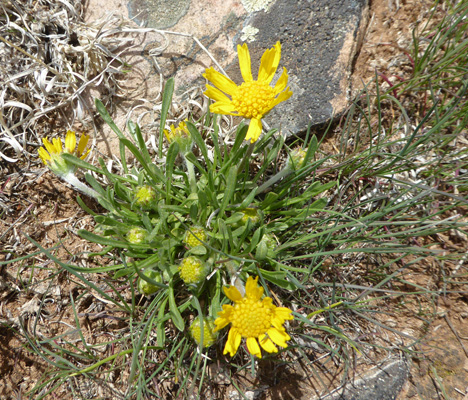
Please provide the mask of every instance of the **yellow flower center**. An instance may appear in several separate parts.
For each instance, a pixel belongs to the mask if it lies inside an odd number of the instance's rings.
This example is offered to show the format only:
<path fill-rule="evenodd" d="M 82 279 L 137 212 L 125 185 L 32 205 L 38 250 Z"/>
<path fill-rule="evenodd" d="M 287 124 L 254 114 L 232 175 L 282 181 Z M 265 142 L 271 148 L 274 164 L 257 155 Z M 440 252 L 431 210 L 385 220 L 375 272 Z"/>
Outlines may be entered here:
<path fill-rule="evenodd" d="M 232 97 L 232 102 L 240 115 L 248 119 L 255 118 L 260 118 L 265 114 L 272 109 L 275 96 L 274 89 L 265 82 L 253 81 L 241 83 L 243 84 L 238 87 L 237 91 Z"/>
<path fill-rule="evenodd" d="M 253 337 L 257 338 L 261 335 L 266 333 L 271 326 L 271 321 L 273 312 L 271 308 L 265 306 L 263 302 L 251 300 L 252 299 L 244 298 L 235 304 L 232 316 L 232 326 L 237 329 L 241 336 L 246 338 Z"/>
<path fill-rule="evenodd" d="M 206 233 L 203 228 L 195 227 L 191 227 L 191 231 L 187 230 L 185 236 L 184 241 L 188 246 L 192 248 L 202 244 L 204 243 L 201 243 L 206 241 L 207 237 Z"/>

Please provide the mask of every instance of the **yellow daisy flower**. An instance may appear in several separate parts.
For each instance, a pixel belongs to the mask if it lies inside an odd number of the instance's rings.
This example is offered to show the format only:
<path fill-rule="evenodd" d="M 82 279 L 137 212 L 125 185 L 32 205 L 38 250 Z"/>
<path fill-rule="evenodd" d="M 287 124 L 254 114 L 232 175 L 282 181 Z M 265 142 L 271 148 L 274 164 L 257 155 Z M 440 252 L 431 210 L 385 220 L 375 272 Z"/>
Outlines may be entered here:
<path fill-rule="evenodd" d="M 75 170 L 74 166 L 68 164 L 62 157 L 62 153 L 67 153 L 72 154 L 84 160 L 90 151 L 90 149 L 86 149 L 89 138 L 87 135 L 82 135 L 76 149 L 76 137 L 75 132 L 68 130 L 65 139 L 65 150 L 62 146 L 62 141 L 58 138 L 54 138 L 51 143 L 47 138 L 43 138 L 44 147 L 39 147 L 38 154 L 43 163 L 51 169 L 51 170 L 59 175 L 64 175 Z"/>
<path fill-rule="evenodd" d="M 281 45 L 278 41 L 272 48 L 267 50 L 262 56 L 257 81 L 252 78 L 250 54 L 246 43 L 237 46 L 239 65 L 244 82 L 239 87 L 230 79 L 212 68 L 208 68 L 203 76 L 217 87 L 208 86 L 204 94 L 216 102 L 209 106 L 212 113 L 240 116 L 251 120 L 246 138 L 253 143 L 258 139 L 262 131 L 262 124 L 261 119 L 278 104 L 288 99 L 294 93 L 286 87 L 288 80 L 287 70 L 283 67 L 283 72 L 274 87 L 269 86 L 276 72 L 281 56 Z M 231 96 L 230 100 L 224 93 Z"/>
<path fill-rule="evenodd" d="M 230 305 L 223 305 L 223 310 L 217 314 L 219 317 L 215 320 L 216 332 L 231 323 L 231 327 L 223 354 L 229 353 L 234 356 L 241 342 L 241 338 L 246 338 L 247 347 L 250 353 L 261 359 L 261 351 L 259 345 L 266 351 L 270 353 L 274 353 L 278 351 L 276 345 L 287 348 L 287 341 L 291 339 L 283 326 L 286 320 L 292 320 L 291 310 L 284 307 L 277 307 L 273 305 L 271 297 L 265 297 L 261 300 L 263 293 L 263 287 L 257 285 L 258 278 L 249 277 L 246 283 L 246 293 L 244 298 L 236 287 L 223 288 L 227 297 L 235 303 L 234 306 Z"/>

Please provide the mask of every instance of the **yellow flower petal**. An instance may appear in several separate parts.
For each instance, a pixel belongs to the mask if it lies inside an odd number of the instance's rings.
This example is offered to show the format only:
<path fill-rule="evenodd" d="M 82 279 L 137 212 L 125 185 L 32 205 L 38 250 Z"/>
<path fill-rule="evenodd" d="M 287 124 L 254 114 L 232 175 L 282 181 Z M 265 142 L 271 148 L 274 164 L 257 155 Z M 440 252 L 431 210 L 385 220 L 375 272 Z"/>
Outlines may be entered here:
<path fill-rule="evenodd" d="M 278 96 L 273 103 L 272 108 L 278 104 L 288 99 L 292 96 L 293 93 L 294 92 L 290 91 L 289 86 L 287 89 L 278 95 Z"/>
<path fill-rule="evenodd" d="M 242 337 L 233 327 L 229 332 L 228 337 L 223 353 L 224 354 L 230 353 L 231 357 L 235 355 L 240 344 Z"/>
<path fill-rule="evenodd" d="M 53 146 L 55 149 L 55 153 L 60 154 L 63 152 L 62 142 L 61 139 L 57 138 L 54 138 L 53 141 Z"/>
<path fill-rule="evenodd" d="M 248 337 L 250 338 L 247 338 L 246 342 L 248 350 L 251 354 L 260 358 L 262 357 L 260 348 L 256 339 L 252 337 Z"/>
<path fill-rule="evenodd" d="M 283 324 L 285 320 L 291 320 L 294 318 L 291 313 L 291 310 L 285 307 L 276 307 L 275 310 L 275 316 L 283 320 Z"/>
<path fill-rule="evenodd" d="M 42 147 L 41 146 L 38 150 L 38 154 L 40 158 L 45 165 L 47 165 L 47 162 L 51 160 L 51 158 L 48 152 Z"/>
<path fill-rule="evenodd" d="M 286 341 L 290 340 L 290 336 L 285 332 L 279 330 L 275 328 L 271 328 L 269 329 L 268 329 L 267 333 L 271 340 L 276 344 L 284 348 L 288 347 Z"/>
<path fill-rule="evenodd" d="M 238 289 L 234 286 L 230 286 L 229 288 L 225 287 L 223 287 L 224 292 L 229 299 L 234 302 L 237 302 L 242 300 L 242 296 Z"/>
<path fill-rule="evenodd" d="M 87 156 L 89 153 L 91 149 L 88 149 L 85 153 L 80 156 L 82 157 L 78 157 L 83 160 L 87 157 Z"/>
<path fill-rule="evenodd" d="M 229 103 L 219 101 L 210 105 L 210 110 L 212 113 L 228 115 L 237 115 L 237 114 L 233 112 L 235 111 L 235 107 L 231 102 Z"/>
<path fill-rule="evenodd" d="M 258 139 L 262 132 L 262 123 L 260 119 L 258 118 L 252 118 L 249 127 L 245 140 L 250 140 L 252 144 L 253 143 Z"/>
<path fill-rule="evenodd" d="M 221 102 L 226 103 L 230 103 L 231 101 L 225 94 L 218 89 L 214 87 L 207 85 L 207 88 L 204 94 L 211 99 Z"/>
<path fill-rule="evenodd" d="M 246 297 L 252 301 L 256 301 L 260 300 L 264 290 L 263 287 L 257 285 L 258 279 L 258 275 L 254 280 L 254 278 L 250 276 L 247 280 L 246 285 Z"/>
<path fill-rule="evenodd" d="M 288 77 L 287 69 L 283 67 L 283 71 L 280 77 L 276 83 L 274 87 L 275 95 L 279 94 L 281 92 L 285 89 L 288 82 Z"/>
<path fill-rule="evenodd" d="M 251 71 L 251 60 L 249 51 L 248 47 L 246 43 L 245 42 L 242 46 L 238 45 L 237 48 L 239 63 L 241 73 L 243 78 L 245 82 L 249 82 L 254 80 L 253 79 Z"/>
<path fill-rule="evenodd" d="M 48 152 L 50 153 L 48 154 L 55 154 L 56 152 L 55 146 L 50 142 L 49 141 L 47 138 L 42 138 L 43 144 Z"/>
<path fill-rule="evenodd" d="M 223 305 L 223 310 L 220 312 L 218 312 L 218 317 L 215 321 L 216 326 L 215 331 L 221 330 L 223 328 L 229 324 L 231 320 L 231 316 L 233 309 L 234 308 L 230 305 Z"/>
<path fill-rule="evenodd" d="M 266 51 L 265 52 L 262 57 L 258 77 L 258 81 L 264 81 L 270 83 L 275 75 L 281 56 L 281 45 L 278 41 L 274 46 L 274 47 Z"/>
<path fill-rule="evenodd" d="M 89 139 L 89 136 L 84 134 L 81 135 L 78 145 L 77 154 L 77 155 L 83 159 L 85 158 L 88 153 L 89 153 L 90 149 L 87 150 L 86 154 L 84 154 L 84 152 L 88 143 Z"/>
<path fill-rule="evenodd" d="M 65 148 L 68 153 L 73 154 L 75 150 L 76 144 L 76 137 L 75 132 L 68 130 L 66 134 L 65 143 Z"/>
<path fill-rule="evenodd" d="M 237 85 L 230 79 L 212 68 L 208 68 L 203 76 L 209 81 L 211 82 L 218 88 L 222 91 L 232 96 L 237 90 Z"/>
<path fill-rule="evenodd" d="M 278 349 L 267 335 L 263 335 L 259 337 L 259 342 L 262 348 L 266 351 L 270 353 L 274 353 L 278 352 Z"/>

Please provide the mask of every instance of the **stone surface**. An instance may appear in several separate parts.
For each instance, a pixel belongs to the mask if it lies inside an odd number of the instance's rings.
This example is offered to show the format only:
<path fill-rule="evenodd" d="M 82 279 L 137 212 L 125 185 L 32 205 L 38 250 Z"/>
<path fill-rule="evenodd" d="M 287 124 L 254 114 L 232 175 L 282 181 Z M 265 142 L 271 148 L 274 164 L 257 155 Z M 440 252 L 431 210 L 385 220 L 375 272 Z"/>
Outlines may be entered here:
<path fill-rule="evenodd" d="M 348 105 L 347 93 L 350 87 L 349 76 L 353 58 L 359 48 L 361 28 L 366 25 L 369 0 L 190 0 L 121 0 L 109 0 L 103 8 L 101 0 L 89 0 L 87 20 L 100 17 L 107 11 L 131 17 L 141 25 L 192 35 L 196 37 L 227 72 L 230 77 L 238 83 L 242 82 L 237 62 L 236 45 L 244 41 L 248 42 L 252 57 L 254 79 L 262 53 L 280 39 L 282 46 L 282 59 L 279 68 L 286 67 L 290 74 L 290 86 L 294 93 L 293 97 L 276 108 L 265 120 L 273 126 L 294 134 L 304 131 L 309 123 L 315 125 L 326 123 L 333 116 L 339 115 Z M 132 50 L 144 58 L 133 63 L 144 80 L 144 85 L 136 85 L 140 91 L 137 97 L 151 97 L 160 86 L 157 68 L 165 78 L 176 76 L 176 93 L 181 99 L 184 92 L 196 85 L 204 86 L 205 82 L 201 75 L 213 62 L 204 50 L 190 37 L 171 34 L 148 33 L 142 39 L 141 43 Z M 142 88 L 146 88 L 149 92 L 141 93 Z"/>
<path fill-rule="evenodd" d="M 393 359 L 393 360 L 381 366 L 366 372 L 362 377 L 347 385 L 335 393 L 326 396 L 322 396 L 319 400 L 396 400 L 408 377 L 409 370 L 405 361 L 401 359 Z"/>

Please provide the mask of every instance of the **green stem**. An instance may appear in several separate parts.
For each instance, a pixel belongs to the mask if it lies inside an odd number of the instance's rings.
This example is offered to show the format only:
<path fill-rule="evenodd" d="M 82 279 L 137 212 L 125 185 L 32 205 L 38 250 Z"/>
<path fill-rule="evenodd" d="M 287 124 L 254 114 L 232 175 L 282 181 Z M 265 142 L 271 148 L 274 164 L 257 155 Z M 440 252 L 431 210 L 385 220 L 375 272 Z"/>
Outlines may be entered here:
<path fill-rule="evenodd" d="M 195 174 L 194 166 L 184 155 L 184 159 L 186 164 L 189 182 L 191 193 L 197 193 L 197 184 Z"/>

